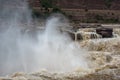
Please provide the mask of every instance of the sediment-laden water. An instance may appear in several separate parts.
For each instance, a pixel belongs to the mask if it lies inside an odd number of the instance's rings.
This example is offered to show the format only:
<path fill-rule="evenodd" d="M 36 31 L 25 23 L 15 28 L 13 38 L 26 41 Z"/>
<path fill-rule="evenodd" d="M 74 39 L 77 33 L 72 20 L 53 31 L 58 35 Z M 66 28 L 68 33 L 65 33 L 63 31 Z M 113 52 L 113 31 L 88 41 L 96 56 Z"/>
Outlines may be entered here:
<path fill-rule="evenodd" d="M 37 21 L 31 17 L 31 11 L 28 7 L 26 2 L 18 0 L 13 0 L 16 7 L 17 8 L 13 7 L 13 2 L 11 2 L 11 0 L 4 1 L 6 0 L 0 0 L 0 5 L 2 8 L 0 14 L 0 76 L 5 76 L 0 78 L 0 80 L 29 80 L 27 79 L 34 80 L 119 80 L 120 78 L 120 40 L 119 36 L 120 34 L 118 29 L 114 29 L 114 33 L 116 36 L 112 38 L 101 38 L 101 36 L 100 36 L 96 34 L 94 29 L 89 29 L 79 30 L 82 31 L 82 37 L 85 38 L 81 41 L 73 41 L 70 37 L 66 32 L 61 31 L 61 28 L 69 27 L 69 23 L 67 19 L 63 16 L 59 14 L 55 14 L 48 18 L 43 26 L 37 26 L 33 23 Z M 91 39 L 91 34 L 97 35 L 94 39 Z M 41 27 L 45 27 L 45 30 L 37 30 L 41 28 Z"/>
<path fill-rule="evenodd" d="M 119 46 L 120 48 L 119 44 L 120 44 L 119 38 L 110 38 L 108 39 L 102 39 L 88 40 L 80 42 L 80 45 L 82 48 L 87 50 L 89 54 L 87 55 L 87 59 L 90 60 L 86 63 L 88 63 L 89 69 L 78 68 L 73 71 L 69 72 L 63 72 L 61 73 L 57 72 L 53 73 L 55 72 L 50 72 L 46 70 L 44 70 L 44 69 L 38 72 L 28 73 L 16 72 L 15 74 L 8 76 L 10 77 L 4 78 L 2 79 L 12 79 L 17 80 L 22 79 L 24 80 L 31 79 L 44 80 L 42 79 L 49 80 L 102 80 L 100 79 L 105 80 L 119 80 L 120 78 L 120 53 Z"/>

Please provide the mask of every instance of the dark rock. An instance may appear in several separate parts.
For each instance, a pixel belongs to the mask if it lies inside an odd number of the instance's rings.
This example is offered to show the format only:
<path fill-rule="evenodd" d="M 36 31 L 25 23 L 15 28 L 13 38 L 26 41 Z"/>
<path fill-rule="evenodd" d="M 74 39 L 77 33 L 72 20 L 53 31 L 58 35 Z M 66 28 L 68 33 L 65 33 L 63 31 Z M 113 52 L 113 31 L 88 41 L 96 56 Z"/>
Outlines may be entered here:
<path fill-rule="evenodd" d="M 113 29 L 111 28 L 106 28 L 100 27 L 102 28 L 97 28 L 96 31 L 97 34 L 99 34 L 104 38 L 109 38 L 113 37 Z"/>

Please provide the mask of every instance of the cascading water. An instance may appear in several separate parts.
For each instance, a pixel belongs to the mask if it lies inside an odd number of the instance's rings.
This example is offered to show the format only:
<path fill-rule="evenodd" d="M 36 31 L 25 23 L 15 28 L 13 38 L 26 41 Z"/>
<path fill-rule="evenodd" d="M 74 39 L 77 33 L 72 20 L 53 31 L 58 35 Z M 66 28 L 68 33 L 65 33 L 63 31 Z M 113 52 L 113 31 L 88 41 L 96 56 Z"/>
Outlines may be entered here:
<path fill-rule="evenodd" d="M 51 70 L 59 72 L 60 71 L 64 72 L 69 71 L 73 69 L 78 66 L 78 67 L 87 68 L 87 66 L 86 61 L 84 64 L 84 60 L 83 55 L 85 55 L 81 52 L 85 52 L 84 51 L 80 49 L 79 45 L 78 45 L 71 41 L 67 34 L 60 32 L 58 27 L 56 26 L 60 26 L 64 25 L 63 27 L 66 25 L 61 23 L 60 22 L 59 18 L 53 18 L 49 20 L 48 21 L 46 27 L 46 29 L 43 35 L 41 36 L 43 37 L 39 36 L 39 40 L 40 42 L 38 48 L 39 54 L 37 55 L 41 54 L 40 57 L 41 57 L 40 64 L 44 64 L 43 68 L 47 68 Z M 42 63 L 45 62 L 46 64 Z M 49 61 L 50 59 L 50 63 Z M 60 64 L 57 64 L 58 63 Z"/>
<path fill-rule="evenodd" d="M 24 80 L 29 80 L 27 79 L 35 80 L 33 79 L 39 80 L 43 80 L 41 79 L 48 80 L 96 80 L 120 80 L 120 52 L 119 47 L 120 41 L 119 37 L 109 38 L 108 39 L 104 38 L 104 39 L 100 36 L 95 33 L 93 29 L 88 30 L 90 29 L 80 30 L 83 31 L 84 37 L 88 36 L 89 37 L 84 40 L 79 42 L 75 41 L 77 42 L 72 41 L 67 33 L 61 31 L 62 28 L 69 25 L 66 19 L 62 16 L 57 16 L 59 17 L 54 16 L 50 17 L 46 22 L 44 26 L 46 30 L 35 30 L 39 28 L 34 25 L 34 21 L 31 16 L 31 10 L 28 8 L 26 0 L 0 0 L 0 54 L 0 76 L 12 74 L 12 73 L 17 72 L 19 72 L 10 77 L 4 78 L 0 78 L 0 79 L 17 80 L 19 79 Z M 21 72 L 34 72 L 32 73 L 30 74 L 18 73 Z M 117 33 L 119 35 L 119 31 L 114 30 L 116 35 Z M 102 38 L 100 39 L 90 39 L 92 38 Z M 82 48 L 87 49 L 87 51 L 82 49 Z M 88 31 L 88 33 L 84 33 L 84 32 Z M 33 73 L 37 72 L 39 73 Z M 39 70 L 44 70 L 42 71 Z"/>
<path fill-rule="evenodd" d="M 5 0 L 0 0 L 0 3 L 2 3 L 0 6 L 3 7 L 0 13 L 0 29 L 1 27 L 0 36 L 0 75 L 6 75 L 15 72 L 33 72 L 38 71 L 42 69 L 47 69 L 48 71 L 55 72 L 68 72 L 73 70 L 76 68 L 88 68 L 87 63 L 85 60 L 85 51 L 82 50 L 79 46 L 79 45 L 72 41 L 66 33 L 63 33 L 59 31 L 59 26 L 61 26 L 63 27 L 67 25 L 68 27 L 68 24 L 62 22 L 61 23 L 62 19 L 54 17 L 50 19 L 48 19 L 45 26 L 47 28 L 41 33 L 39 30 L 38 32 L 34 34 L 34 30 L 31 34 L 23 30 L 27 28 L 29 31 L 29 32 L 33 30 L 30 30 L 32 26 L 35 27 L 32 24 L 32 19 L 30 15 L 30 11 L 31 12 L 27 6 L 25 0 L 12 0 L 3 1 Z"/>

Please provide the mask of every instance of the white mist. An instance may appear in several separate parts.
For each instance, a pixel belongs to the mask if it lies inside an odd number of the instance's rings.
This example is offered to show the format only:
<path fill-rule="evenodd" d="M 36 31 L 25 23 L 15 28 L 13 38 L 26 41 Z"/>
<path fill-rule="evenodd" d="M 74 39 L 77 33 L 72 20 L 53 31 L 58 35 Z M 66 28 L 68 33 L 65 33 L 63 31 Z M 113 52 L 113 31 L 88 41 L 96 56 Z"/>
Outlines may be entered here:
<path fill-rule="evenodd" d="M 45 69 L 52 72 L 68 72 L 80 67 L 81 68 L 88 68 L 85 58 L 84 53 L 85 55 L 85 51 L 82 50 L 77 43 L 73 42 L 70 38 L 66 33 L 60 31 L 60 28 L 63 27 L 68 26 L 68 24 L 66 22 L 62 21 L 60 17 L 53 17 L 47 20 L 45 25 L 46 29 L 41 33 L 42 32 L 33 33 L 37 31 L 29 32 L 29 33 L 23 30 L 26 29 L 26 28 L 31 31 L 31 26 L 34 27 L 36 26 L 31 24 L 32 19 L 30 15 L 31 15 L 31 12 L 27 6 L 26 2 L 21 0 L 0 0 L 0 7 L 2 7 L 2 9 L 0 13 L 0 75 L 5 75 L 16 72 L 31 72 L 40 71 L 41 69 Z M 16 5 L 16 7 L 14 6 L 13 5 L 13 1 Z"/>

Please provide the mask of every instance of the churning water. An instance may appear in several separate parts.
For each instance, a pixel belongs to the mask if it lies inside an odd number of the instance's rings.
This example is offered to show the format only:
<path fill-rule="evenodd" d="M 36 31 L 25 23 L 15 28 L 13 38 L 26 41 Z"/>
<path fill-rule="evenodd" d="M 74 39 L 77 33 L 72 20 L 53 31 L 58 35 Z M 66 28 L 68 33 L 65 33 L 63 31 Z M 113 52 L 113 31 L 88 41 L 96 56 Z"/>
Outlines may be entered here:
<path fill-rule="evenodd" d="M 89 29 L 82 30 L 83 37 L 84 37 L 83 41 L 79 42 L 75 42 L 71 40 L 71 39 L 67 33 L 61 31 L 61 29 L 67 27 L 65 26 L 69 26 L 68 21 L 62 16 L 53 16 L 47 19 L 45 25 L 41 26 L 46 29 L 42 30 L 37 30 L 41 28 L 42 27 L 34 25 L 36 21 L 36 20 L 32 19 L 31 15 L 31 11 L 27 5 L 27 4 L 26 0 L 0 0 L 0 76 L 7 75 L 11 74 L 15 72 L 18 72 L 11 77 L 15 80 L 21 79 L 22 80 L 35 79 L 40 80 L 44 79 L 45 80 L 120 80 L 120 37 L 119 39 L 120 33 L 118 29 L 114 29 L 114 34 L 118 35 L 114 38 L 102 39 L 91 39 L 91 37 L 90 36 L 92 31 Z M 37 73 L 29 74 L 19 73 L 20 72 L 39 72 Z M 94 38 L 99 38 L 99 36 L 98 36 Z M 10 76 L 8 79 L 10 78 L 12 80 Z M 52 72 L 54 73 L 49 73 Z"/>
<path fill-rule="evenodd" d="M 76 68 L 88 68 L 87 64 L 85 60 L 85 51 L 80 48 L 79 45 L 72 41 L 66 33 L 60 31 L 60 28 L 63 27 L 68 26 L 67 21 L 66 23 L 63 17 L 63 21 L 61 17 L 52 17 L 47 20 L 45 26 L 45 30 L 41 32 L 42 31 L 34 31 L 35 25 L 33 25 L 31 14 L 31 12 L 27 5 L 27 3 L 23 0 L 0 0 L 0 9 L 1 7 L 0 16 L 0 75 L 6 75 L 15 72 L 31 72 L 40 71 L 41 69 L 45 69 L 52 72 L 68 72 L 73 70 Z"/>

